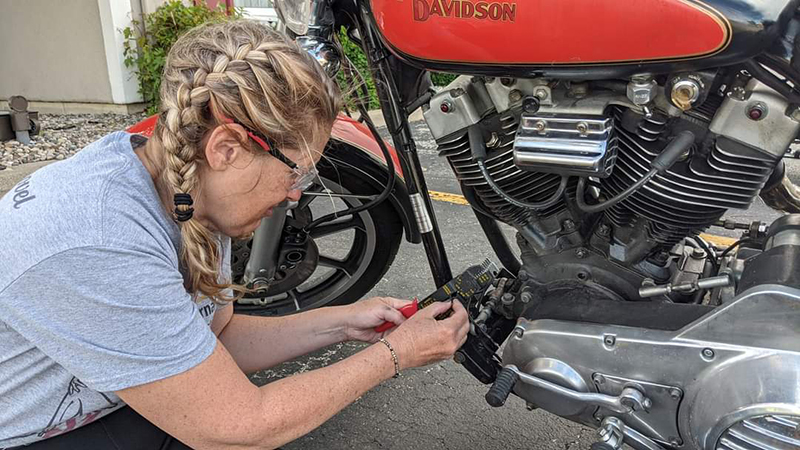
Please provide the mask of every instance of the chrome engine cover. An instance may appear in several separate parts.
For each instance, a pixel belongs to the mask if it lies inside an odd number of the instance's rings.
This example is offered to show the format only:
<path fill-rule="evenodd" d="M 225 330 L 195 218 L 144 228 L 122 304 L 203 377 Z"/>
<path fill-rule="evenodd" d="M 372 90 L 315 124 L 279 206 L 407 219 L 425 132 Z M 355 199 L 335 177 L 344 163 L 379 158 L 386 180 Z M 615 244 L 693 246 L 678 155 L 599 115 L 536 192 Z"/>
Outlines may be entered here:
<path fill-rule="evenodd" d="M 513 163 L 522 169 L 568 175 L 607 177 L 612 173 L 618 149 L 617 140 L 615 136 L 612 117 L 603 116 L 583 116 L 530 114 L 522 113 L 519 127 L 516 134 L 513 147 Z"/>
<path fill-rule="evenodd" d="M 527 384 L 517 383 L 514 392 L 531 404 L 591 426 L 597 426 L 604 417 L 613 416 L 653 441 L 676 448 L 709 450 L 800 449 L 800 431 L 795 424 L 800 423 L 800 289 L 777 285 L 760 285 L 747 290 L 731 301 L 677 331 L 668 331 L 558 320 L 529 320 L 521 318 L 505 344 L 502 353 L 503 365 L 513 364 L 522 371 L 575 391 L 619 396 L 624 387 L 637 387 L 649 400 L 649 409 L 623 414 L 578 402 Z"/>

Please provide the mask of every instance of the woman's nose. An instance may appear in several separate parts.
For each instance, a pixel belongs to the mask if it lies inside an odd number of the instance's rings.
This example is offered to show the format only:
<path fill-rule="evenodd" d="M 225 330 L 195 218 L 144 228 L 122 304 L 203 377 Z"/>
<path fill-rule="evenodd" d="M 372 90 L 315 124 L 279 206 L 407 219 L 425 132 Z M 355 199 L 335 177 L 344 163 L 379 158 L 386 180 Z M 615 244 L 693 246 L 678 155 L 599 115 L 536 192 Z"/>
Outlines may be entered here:
<path fill-rule="evenodd" d="M 291 200 L 292 201 L 299 201 L 302 195 L 302 190 L 298 189 L 294 189 L 287 192 L 287 199 Z"/>

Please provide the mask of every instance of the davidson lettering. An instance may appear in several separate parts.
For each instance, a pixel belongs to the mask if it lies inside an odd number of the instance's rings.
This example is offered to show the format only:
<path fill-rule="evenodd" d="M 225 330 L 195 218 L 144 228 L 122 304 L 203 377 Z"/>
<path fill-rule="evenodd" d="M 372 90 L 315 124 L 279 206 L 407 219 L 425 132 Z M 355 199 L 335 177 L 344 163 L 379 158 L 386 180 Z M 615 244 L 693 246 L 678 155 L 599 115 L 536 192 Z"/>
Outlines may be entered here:
<path fill-rule="evenodd" d="M 427 20 L 432 16 L 463 18 L 486 19 L 496 21 L 505 21 L 514 22 L 516 14 L 516 3 L 485 1 L 480 1 L 475 3 L 465 0 L 414 0 L 413 5 L 413 12 L 414 20 L 422 22 Z"/>

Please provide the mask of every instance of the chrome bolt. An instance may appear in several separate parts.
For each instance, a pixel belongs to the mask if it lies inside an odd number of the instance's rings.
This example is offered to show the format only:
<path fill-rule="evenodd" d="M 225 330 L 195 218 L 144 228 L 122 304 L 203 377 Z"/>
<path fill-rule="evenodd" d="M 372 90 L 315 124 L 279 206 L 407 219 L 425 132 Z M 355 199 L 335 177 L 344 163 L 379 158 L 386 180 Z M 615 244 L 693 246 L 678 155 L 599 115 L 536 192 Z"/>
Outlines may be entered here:
<path fill-rule="evenodd" d="M 585 258 L 588 254 L 587 250 L 583 248 L 578 248 L 575 253 L 577 258 L 581 259 Z"/>
<path fill-rule="evenodd" d="M 610 335 L 606 335 L 604 338 L 604 344 L 607 346 L 611 347 L 615 345 L 616 339 L 614 336 Z"/>
<path fill-rule="evenodd" d="M 572 220 L 568 219 L 563 222 L 563 228 L 567 231 L 573 231 L 575 228 L 575 224 Z"/>
<path fill-rule="evenodd" d="M 588 133 L 588 124 L 585 122 L 581 122 L 577 124 L 576 128 L 579 134 L 585 137 Z"/>
<path fill-rule="evenodd" d="M 539 120 L 534 125 L 534 129 L 539 132 L 543 132 L 545 131 L 547 126 L 545 121 Z"/>
<path fill-rule="evenodd" d="M 525 304 L 529 303 L 533 298 L 533 297 L 530 292 L 523 292 L 520 296 L 520 300 Z"/>
<path fill-rule="evenodd" d="M 704 358 L 709 359 L 713 359 L 715 355 L 713 350 L 709 348 L 706 348 L 702 350 L 702 354 Z"/>
<path fill-rule="evenodd" d="M 671 388 L 669 392 L 671 398 L 672 398 L 676 400 L 680 399 L 681 395 L 680 390 L 675 388 Z"/>
<path fill-rule="evenodd" d="M 512 333 L 512 337 L 516 339 L 521 339 L 523 336 L 523 330 L 519 328 L 516 328 Z"/>
<path fill-rule="evenodd" d="M 541 100 L 544 100 L 548 98 L 548 91 L 547 89 L 542 87 L 537 87 L 539 88 L 534 89 L 534 96 Z"/>
<path fill-rule="evenodd" d="M 652 407 L 652 403 L 651 399 L 647 398 L 645 398 L 642 404 L 645 409 L 649 409 Z"/>
<path fill-rule="evenodd" d="M 598 232 L 601 236 L 606 236 L 610 234 L 610 228 L 608 225 L 604 224 L 599 227 Z"/>
<path fill-rule="evenodd" d="M 597 374 L 593 377 L 593 379 L 597 385 L 603 385 L 605 382 L 605 378 L 603 375 Z"/>

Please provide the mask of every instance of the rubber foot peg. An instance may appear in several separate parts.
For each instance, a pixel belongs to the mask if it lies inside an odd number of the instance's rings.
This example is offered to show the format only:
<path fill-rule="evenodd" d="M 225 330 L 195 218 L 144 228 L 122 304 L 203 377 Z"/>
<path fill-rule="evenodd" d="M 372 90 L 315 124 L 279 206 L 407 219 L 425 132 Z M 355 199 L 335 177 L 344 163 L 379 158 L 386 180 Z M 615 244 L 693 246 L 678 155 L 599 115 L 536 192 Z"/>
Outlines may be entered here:
<path fill-rule="evenodd" d="M 485 398 L 488 404 L 493 407 L 499 407 L 503 406 L 518 380 L 519 380 L 519 376 L 516 371 L 509 368 L 503 368 L 497 377 L 491 388 L 485 396 Z"/>

